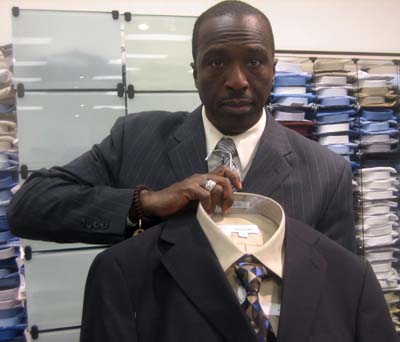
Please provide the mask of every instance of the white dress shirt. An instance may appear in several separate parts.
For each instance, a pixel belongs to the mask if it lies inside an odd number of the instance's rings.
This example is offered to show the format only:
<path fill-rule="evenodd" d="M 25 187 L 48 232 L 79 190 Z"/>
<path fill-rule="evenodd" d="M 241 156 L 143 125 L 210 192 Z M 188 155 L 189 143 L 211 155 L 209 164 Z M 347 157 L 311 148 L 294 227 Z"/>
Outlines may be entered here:
<path fill-rule="evenodd" d="M 231 136 L 225 135 L 218 130 L 209 120 L 206 115 L 205 108 L 203 105 L 202 110 L 202 117 L 206 141 L 207 155 L 214 149 L 222 137 L 229 137 L 234 141 L 238 154 L 242 170 L 241 178 L 243 179 L 247 173 L 255 156 L 260 138 L 265 128 L 267 119 L 265 109 L 263 109 L 263 113 L 257 123 L 241 134 Z"/>

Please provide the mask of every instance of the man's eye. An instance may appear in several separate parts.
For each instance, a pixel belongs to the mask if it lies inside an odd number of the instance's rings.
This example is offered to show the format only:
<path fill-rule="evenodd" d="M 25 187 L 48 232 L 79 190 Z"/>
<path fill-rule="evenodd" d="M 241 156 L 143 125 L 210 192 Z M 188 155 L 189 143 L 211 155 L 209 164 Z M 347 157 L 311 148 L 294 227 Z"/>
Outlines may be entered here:
<path fill-rule="evenodd" d="M 249 65 L 253 67 L 255 66 L 259 66 L 261 64 L 260 60 L 256 59 L 251 59 L 248 63 Z"/>
<path fill-rule="evenodd" d="M 222 67 L 223 65 L 223 64 L 222 60 L 218 59 L 214 59 L 216 60 L 211 60 L 209 64 L 213 67 L 216 68 Z"/>

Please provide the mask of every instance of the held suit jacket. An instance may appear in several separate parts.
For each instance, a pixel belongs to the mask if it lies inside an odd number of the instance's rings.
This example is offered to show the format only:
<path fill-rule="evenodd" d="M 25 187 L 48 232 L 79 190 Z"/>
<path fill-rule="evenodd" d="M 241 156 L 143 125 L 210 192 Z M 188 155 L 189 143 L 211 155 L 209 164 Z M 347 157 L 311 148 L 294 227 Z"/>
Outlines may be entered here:
<path fill-rule="evenodd" d="M 81 334 L 81 342 L 215 342 L 219 341 L 242 342 L 256 342 L 251 326 L 206 237 L 194 216 L 180 215 L 139 235 L 114 246 L 98 255 L 91 266 L 86 285 Z M 393 342 L 398 341 L 380 286 L 369 264 L 303 223 L 292 219 L 287 219 L 284 247 L 285 252 L 282 285 L 282 302 L 277 340 L 283 342 Z"/>
<path fill-rule="evenodd" d="M 126 239 L 126 219 L 132 200 L 133 187 L 143 184 L 155 190 L 162 189 L 195 173 L 207 173 L 205 137 L 200 107 L 191 113 L 181 112 L 150 112 L 125 116 L 118 119 L 111 131 L 110 135 L 88 152 L 62 167 L 55 167 L 49 170 L 40 170 L 32 175 L 14 197 L 8 209 L 8 217 L 13 234 L 28 238 L 66 242 L 113 243 Z M 354 249 L 354 231 L 352 205 L 351 174 L 349 163 L 340 156 L 286 128 L 276 122 L 268 113 L 267 124 L 260 141 L 254 160 L 243 182 L 243 191 L 271 197 L 282 205 L 288 216 L 296 218 L 312 226 L 349 249 Z"/>

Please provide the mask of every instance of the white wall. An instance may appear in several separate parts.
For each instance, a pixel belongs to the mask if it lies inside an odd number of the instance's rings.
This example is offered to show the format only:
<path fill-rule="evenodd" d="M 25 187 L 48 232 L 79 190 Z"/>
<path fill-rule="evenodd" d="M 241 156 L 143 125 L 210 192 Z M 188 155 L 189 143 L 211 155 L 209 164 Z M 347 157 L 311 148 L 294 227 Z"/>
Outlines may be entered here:
<path fill-rule="evenodd" d="M 247 1 L 265 12 L 270 19 L 274 30 L 277 49 L 302 50 L 351 51 L 400 53 L 400 0 L 282 0 L 278 1 L 266 0 L 249 0 Z M 126 11 L 143 14 L 198 15 L 205 9 L 219 1 L 215 0 L 110 0 L 0 0 L 0 44 L 11 43 L 11 6 L 18 6 L 22 8 L 39 9 L 90 10 L 109 11 L 116 9 L 122 12 Z"/>

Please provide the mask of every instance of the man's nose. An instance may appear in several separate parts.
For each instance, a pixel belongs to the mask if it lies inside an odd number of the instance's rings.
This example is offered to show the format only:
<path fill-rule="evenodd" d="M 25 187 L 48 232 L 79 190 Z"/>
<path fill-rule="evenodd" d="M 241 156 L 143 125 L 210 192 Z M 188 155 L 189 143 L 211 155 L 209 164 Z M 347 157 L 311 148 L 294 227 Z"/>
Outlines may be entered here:
<path fill-rule="evenodd" d="M 248 87 L 248 83 L 246 75 L 241 65 L 237 64 L 233 64 L 231 68 L 228 70 L 226 78 L 225 85 L 228 88 L 232 90 L 239 91 L 243 91 L 247 89 Z"/>

